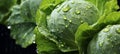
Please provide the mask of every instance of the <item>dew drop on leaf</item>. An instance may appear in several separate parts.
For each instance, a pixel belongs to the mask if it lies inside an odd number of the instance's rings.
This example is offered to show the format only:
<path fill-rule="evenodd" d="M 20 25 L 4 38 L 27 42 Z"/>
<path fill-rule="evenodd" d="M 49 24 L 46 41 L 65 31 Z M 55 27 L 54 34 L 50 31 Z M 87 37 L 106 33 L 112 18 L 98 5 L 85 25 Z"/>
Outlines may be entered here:
<path fill-rule="evenodd" d="M 11 29 L 11 26 L 8 26 L 8 29 Z"/>
<path fill-rule="evenodd" d="M 69 25 L 65 25 L 66 29 L 68 26 Z"/>
<path fill-rule="evenodd" d="M 111 29 L 110 28 L 106 28 L 102 31 L 107 32 Z"/>
<path fill-rule="evenodd" d="M 70 24 L 72 21 L 73 20 L 69 20 Z"/>
<path fill-rule="evenodd" d="M 120 33 L 120 29 L 119 27 L 116 31 L 119 35 Z"/>
<path fill-rule="evenodd" d="M 103 42 L 100 42 L 99 45 L 101 48 L 103 46 Z"/>
<path fill-rule="evenodd" d="M 82 20 L 79 22 L 83 23 L 85 21 Z"/>
<path fill-rule="evenodd" d="M 77 15 L 80 14 L 80 10 L 76 10 L 75 12 Z"/>
<path fill-rule="evenodd" d="M 69 5 L 66 6 L 66 7 L 62 9 L 63 12 L 67 12 L 71 9 Z"/>
<path fill-rule="evenodd" d="M 66 20 L 68 18 L 65 16 L 63 16 L 64 20 Z"/>

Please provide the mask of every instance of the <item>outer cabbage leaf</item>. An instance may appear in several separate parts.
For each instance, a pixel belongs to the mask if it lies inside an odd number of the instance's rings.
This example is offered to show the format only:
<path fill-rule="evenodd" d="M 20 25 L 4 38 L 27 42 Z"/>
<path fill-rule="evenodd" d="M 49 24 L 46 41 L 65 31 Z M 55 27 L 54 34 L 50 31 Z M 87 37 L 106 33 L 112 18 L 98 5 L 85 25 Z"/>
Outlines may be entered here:
<path fill-rule="evenodd" d="M 42 0 L 41 5 L 40 3 L 40 8 L 39 9 L 46 13 L 48 16 L 50 14 L 55 7 L 64 1 L 66 0 Z"/>
<path fill-rule="evenodd" d="M 8 25 L 10 25 L 19 23 L 28 22 L 34 22 L 35 24 L 35 20 L 36 12 L 38 8 L 41 1 L 42 0 L 25 0 L 25 1 L 20 4 L 21 5 L 14 5 L 16 6 L 12 7 L 11 12 L 12 10 L 12 13 L 8 20 L 7 19 Z M 33 12 L 33 10 L 34 10 L 34 11 Z"/>
<path fill-rule="evenodd" d="M 40 33 L 37 26 L 34 31 L 34 32 L 36 36 L 35 43 L 36 41 L 37 47 L 37 53 L 40 54 L 61 54 L 61 51 L 60 51 L 55 43 L 47 38 L 43 35 L 42 36 L 41 31 Z"/>
<path fill-rule="evenodd" d="M 15 5 L 11 10 L 12 12 L 9 18 L 6 23 L 7 23 L 7 25 L 11 26 L 11 32 L 12 30 L 11 35 L 11 37 L 17 41 L 15 42 L 25 48 L 26 47 L 30 45 L 30 43 L 31 45 L 33 41 L 34 43 L 35 38 L 33 34 L 33 30 L 35 26 L 36 26 L 35 21 L 36 12 L 38 8 L 41 1 L 42 0 L 27 0 L 23 1 L 20 5 Z M 17 29 L 18 28 L 20 29 Z"/>
<path fill-rule="evenodd" d="M 106 2 L 110 0 L 85 0 L 92 3 L 99 9 L 100 16 L 101 15 L 104 13 L 105 6 L 104 8 Z"/>
<path fill-rule="evenodd" d="M 103 29 L 104 27 L 111 24 L 111 25 L 115 24 L 119 24 L 120 22 L 120 12 L 113 12 L 108 15 L 104 17 L 106 18 L 102 17 L 94 24 L 92 26 L 94 29 L 99 30 Z"/>
<path fill-rule="evenodd" d="M 47 24 L 45 23 L 47 23 L 46 18 L 46 14 L 43 12 L 39 10 L 38 9 L 36 16 L 37 14 L 36 19 L 36 20 L 38 24 L 37 23 L 38 29 L 38 31 L 47 38 L 53 41 L 53 42 L 57 42 L 53 39 L 50 39 L 54 37 L 53 36 L 49 31 L 47 28 Z"/>
<path fill-rule="evenodd" d="M 91 35 L 95 35 L 97 33 L 96 30 L 95 30 L 89 25 L 88 24 L 86 21 L 85 23 L 81 24 L 78 28 L 75 34 L 75 41 L 78 46 L 79 52 L 79 54 L 87 54 L 87 48 L 88 44 L 93 36 Z"/>
<path fill-rule="evenodd" d="M 100 16 L 101 15 L 108 14 L 113 11 L 116 11 L 119 7 L 117 4 L 117 0 L 85 0 L 92 3 L 99 9 Z"/>
<path fill-rule="evenodd" d="M 28 46 L 33 43 L 34 40 L 35 42 L 35 35 L 33 33 L 34 27 L 37 26 L 33 23 L 31 22 L 28 22 L 24 23 L 20 23 L 12 25 L 11 26 L 11 37 L 16 40 L 16 44 L 18 44 L 22 46 L 24 48 Z"/>

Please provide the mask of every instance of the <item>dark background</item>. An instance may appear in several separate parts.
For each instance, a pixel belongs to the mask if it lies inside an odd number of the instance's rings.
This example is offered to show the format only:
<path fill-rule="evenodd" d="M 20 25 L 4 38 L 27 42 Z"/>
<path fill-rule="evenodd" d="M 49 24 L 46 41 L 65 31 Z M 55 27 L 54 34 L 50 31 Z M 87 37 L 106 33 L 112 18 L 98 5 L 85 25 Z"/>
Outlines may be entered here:
<path fill-rule="evenodd" d="M 36 44 L 33 44 L 27 47 L 28 48 L 23 48 L 19 45 L 17 45 L 15 44 L 15 40 L 13 40 L 10 36 L 10 30 L 8 29 L 7 28 L 5 25 L 0 24 L 0 54 L 37 54 L 36 51 Z"/>
<path fill-rule="evenodd" d="M 10 30 L 8 29 L 7 28 L 5 25 L 0 24 L 0 54 L 37 54 L 36 51 L 36 44 L 33 44 L 29 46 L 26 48 L 21 48 L 21 46 L 15 44 L 15 40 L 13 40 L 10 36 Z M 120 0 L 117 1 L 119 1 L 118 4 L 120 7 Z M 120 11 L 120 9 L 117 10 Z"/>

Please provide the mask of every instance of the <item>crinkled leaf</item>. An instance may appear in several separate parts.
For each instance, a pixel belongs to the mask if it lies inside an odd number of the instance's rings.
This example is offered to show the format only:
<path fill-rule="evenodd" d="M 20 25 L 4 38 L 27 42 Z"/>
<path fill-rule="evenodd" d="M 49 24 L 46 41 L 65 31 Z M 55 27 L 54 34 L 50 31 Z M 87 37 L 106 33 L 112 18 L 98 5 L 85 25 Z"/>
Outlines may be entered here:
<path fill-rule="evenodd" d="M 0 13 L 0 22 L 1 24 L 5 24 L 6 26 L 6 22 L 10 15 L 11 15 L 11 11 L 10 11 L 6 13 Z"/>
<path fill-rule="evenodd" d="M 31 14 L 34 18 L 36 15 L 36 11 L 37 11 L 42 0 L 29 0 L 29 4 L 30 8 L 29 6 Z"/>
<path fill-rule="evenodd" d="M 42 0 L 26 0 L 24 1 L 22 0 L 22 3 L 19 5 L 15 5 L 11 10 L 12 12 L 8 20 L 7 19 L 7 24 L 10 26 L 12 26 L 11 30 L 12 32 L 11 33 L 11 37 L 15 39 L 17 44 L 18 44 L 25 48 L 26 47 L 30 45 L 30 43 L 31 45 L 34 40 L 35 39 L 33 34 L 33 30 L 35 26 L 36 26 L 35 21 L 36 12 L 38 8 L 41 1 Z M 18 28 L 20 29 L 17 29 Z"/>
<path fill-rule="evenodd" d="M 40 10 L 44 11 L 45 13 L 49 15 L 56 6 L 66 0 L 42 0 L 41 4 L 40 5 Z"/>
<path fill-rule="evenodd" d="M 91 36 L 96 33 L 96 31 L 95 33 L 93 28 L 92 30 L 92 27 L 87 24 L 89 23 L 84 22 L 86 23 L 81 24 L 78 28 L 75 34 L 75 42 L 77 43 L 79 51 L 79 54 L 86 54 L 87 52 L 87 46 L 92 37 L 94 36 Z M 91 34 L 92 34 L 92 35 L 91 35 Z"/>
<path fill-rule="evenodd" d="M 41 31 L 40 33 L 37 26 L 34 31 L 35 35 L 36 33 L 36 37 L 35 41 L 37 45 L 37 50 L 38 54 L 61 54 L 61 51 L 60 51 L 55 43 L 47 38 L 43 35 L 42 36 Z"/>
<path fill-rule="evenodd" d="M 119 15 L 120 13 L 118 12 L 117 11 L 118 7 L 117 2 L 117 0 L 111 0 L 107 2 L 106 2 L 104 6 L 105 7 L 104 12 L 104 13 L 99 19 L 93 26 L 95 28 L 99 30 L 100 30 L 108 24 L 113 24 L 118 23 L 119 19 Z"/>
<path fill-rule="evenodd" d="M 117 4 L 117 0 L 87 0 L 87 1 L 92 3 L 98 8 L 100 15 L 107 14 L 108 14 L 113 11 L 114 11 L 119 8 Z"/>
<path fill-rule="evenodd" d="M 11 9 L 12 13 L 8 20 L 7 21 L 9 25 L 14 24 L 26 22 L 35 22 L 35 20 L 36 12 L 38 8 L 41 1 L 42 0 L 25 0 L 25 1 L 20 4 L 21 5 L 16 5 Z"/>
<path fill-rule="evenodd" d="M 107 2 L 106 1 L 104 8 L 105 6 L 104 13 L 104 14 L 108 15 L 109 14 L 112 12 L 116 12 L 119 8 L 119 6 L 117 4 L 117 0 L 111 0 Z"/>
<path fill-rule="evenodd" d="M 101 17 L 94 25 L 92 25 L 93 28 L 97 30 L 101 30 L 102 29 L 106 26 L 110 24 L 113 24 L 111 25 L 115 24 L 119 24 L 120 22 L 120 12 L 113 12 L 109 14 L 109 15 Z"/>
<path fill-rule="evenodd" d="M 45 26 L 45 28 L 47 24 L 46 23 L 46 17 L 47 17 L 45 13 L 39 10 L 38 10 L 36 14 L 36 19 L 35 17 L 36 21 L 36 24 L 39 26 Z"/>
<path fill-rule="evenodd" d="M 50 39 L 54 37 L 52 35 L 47 28 L 47 24 L 46 17 L 47 17 L 45 13 L 39 10 L 38 9 L 36 16 L 36 21 L 38 28 L 39 32 L 47 38 L 48 38 L 53 41 L 56 42 L 54 39 Z"/>
<path fill-rule="evenodd" d="M 93 3 L 98 9 L 101 16 L 104 12 L 105 7 L 104 7 L 106 2 L 109 0 L 88 0 L 86 1 Z"/>
<path fill-rule="evenodd" d="M 19 5 L 16 5 L 11 9 L 12 13 L 7 21 L 8 24 L 10 25 L 14 24 L 21 23 L 25 21 L 25 19 L 21 16 L 20 7 Z"/>
<path fill-rule="evenodd" d="M 11 26 L 11 37 L 16 40 L 16 44 L 18 44 L 25 48 L 26 47 L 33 43 L 33 42 L 35 39 L 35 35 L 33 33 L 34 28 L 36 25 L 35 24 L 31 22 L 26 22 L 28 23 L 20 23 L 12 25 Z"/>

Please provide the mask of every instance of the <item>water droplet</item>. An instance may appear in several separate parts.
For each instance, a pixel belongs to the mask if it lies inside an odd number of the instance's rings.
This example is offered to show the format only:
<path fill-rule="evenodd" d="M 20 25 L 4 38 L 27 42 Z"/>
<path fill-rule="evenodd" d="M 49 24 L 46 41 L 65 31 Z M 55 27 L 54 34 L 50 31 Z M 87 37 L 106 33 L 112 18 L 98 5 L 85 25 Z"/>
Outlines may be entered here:
<path fill-rule="evenodd" d="M 61 44 L 61 47 L 64 47 L 64 44 Z"/>
<path fill-rule="evenodd" d="M 83 23 L 85 21 L 82 20 L 79 22 Z"/>
<path fill-rule="evenodd" d="M 87 6 L 88 9 L 92 7 L 91 6 Z"/>
<path fill-rule="evenodd" d="M 64 47 L 65 46 L 65 42 L 64 44 L 61 40 L 57 40 L 59 41 L 59 47 Z"/>
<path fill-rule="evenodd" d="M 68 26 L 69 25 L 65 25 L 66 29 Z"/>
<path fill-rule="evenodd" d="M 69 20 L 70 24 L 72 21 L 73 20 Z"/>
<path fill-rule="evenodd" d="M 57 5 L 56 8 L 60 7 L 60 5 Z"/>
<path fill-rule="evenodd" d="M 8 29 L 11 29 L 11 26 L 8 26 Z"/>
<path fill-rule="evenodd" d="M 64 15 L 63 17 L 65 21 L 67 19 L 68 18 Z"/>
<path fill-rule="evenodd" d="M 62 9 L 63 12 L 67 12 L 71 9 L 69 5 L 66 5 L 68 6 Z"/>
<path fill-rule="evenodd" d="M 75 12 L 76 14 L 80 14 L 80 10 L 76 10 Z"/>
<path fill-rule="evenodd" d="M 107 32 L 111 29 L 110 28 L 106 28 L 102 31 Z"/>
<path fill-rule="evenodd" d="M 101 48 L 103 46 L 103 42 L 100 42 L 99 45 Z"/>
<path fill-rule="evenodd" d="M 36 53 L 38 53 L 38 49 L 36 49 Z"/>
<path fill-rule="evenodd" d="M 119 35 L 120 33 L 120 29 L 119 27 L 116 31 Z"/>
<path fill-rule="evenodd" d="M 35 41 L 32 42 L 35 44 Z"/>

